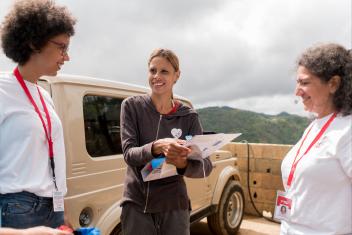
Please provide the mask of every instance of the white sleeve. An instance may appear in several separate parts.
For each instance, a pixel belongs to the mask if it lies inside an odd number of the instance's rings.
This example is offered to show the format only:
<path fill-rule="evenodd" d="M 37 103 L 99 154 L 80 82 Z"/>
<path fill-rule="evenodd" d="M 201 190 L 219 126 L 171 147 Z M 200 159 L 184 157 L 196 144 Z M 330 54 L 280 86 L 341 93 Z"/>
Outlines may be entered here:
<path fill-rule="evenodd" d="M 1 95 L 2 90 L 0 88 L 0 126 L 3 121 L 4 117 L 4 109 L 2 101 L 3 100 L 2 93 Z"/>
<path fill-rule="evenodd" d="M 351 181 L 352 183 L 352 135 L 351 126 L 349 126 L 347 132 L 344 133 L 344 134 L 338 143 L 337 148 L 337 156 L 340 161 L 342 167 L 344 171 Z"/>

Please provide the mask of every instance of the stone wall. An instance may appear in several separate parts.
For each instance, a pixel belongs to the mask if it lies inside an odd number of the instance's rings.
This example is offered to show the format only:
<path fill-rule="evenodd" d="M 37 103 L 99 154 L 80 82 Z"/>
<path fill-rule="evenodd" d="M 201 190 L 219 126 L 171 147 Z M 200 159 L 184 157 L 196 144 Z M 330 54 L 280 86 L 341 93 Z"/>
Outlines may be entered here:
<path fill-rule="evenodd" d="M 256 207 L 262 214 L 264 210 L 273 214 L 276 197 L 276 190 L 283 190 L 283 186 L 281 178 L 281 162 L 284 157 L 292 146 L 288 145 L 263 144 L 251 143 L 248 144 L 244 143 L 230 143 L 223 148 L 223 150 L 227 150 L 233 153 L 234 156 L 237 157 L 237 164 L 239 168 L 241 177 L 241 182 L 245 196 L 245 212 L 248 214 L 257 215 L 257 213 L 253 207 L 248 194 L 247 178 L 248 148 L 249 148 L 250 169 L 249 172 L 249 184 L 252 197 Z"/>

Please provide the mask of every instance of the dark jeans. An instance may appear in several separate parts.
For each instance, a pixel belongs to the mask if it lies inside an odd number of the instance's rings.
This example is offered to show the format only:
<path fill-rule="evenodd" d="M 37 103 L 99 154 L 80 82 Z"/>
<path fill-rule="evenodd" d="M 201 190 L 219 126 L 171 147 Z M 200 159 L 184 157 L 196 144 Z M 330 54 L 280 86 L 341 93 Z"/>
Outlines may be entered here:
<path fill-rule="evenodd" d="M 149 235 L 190 235 L 190 214 L 189 210 L 175 210 L 158 213 L 144 213 L 139 210 L 133 203 L 125 203 L 122 208 L 121 218 L 122 230 L 122 235 L 134 235 L 138 234 Z"/>
<path fill-rule="evenodd" d="M 43 197 L 39 197 L 34 194 L 27 192 L 18 193 L 0 194 L 1 222 L 1 227 L 22 228 L 27 228 L 41 225 L 50 227 L 55 228 L 63 224 L 64 224 L 64 212 L 54 212 L 53 207 L 52 198 Z"/>

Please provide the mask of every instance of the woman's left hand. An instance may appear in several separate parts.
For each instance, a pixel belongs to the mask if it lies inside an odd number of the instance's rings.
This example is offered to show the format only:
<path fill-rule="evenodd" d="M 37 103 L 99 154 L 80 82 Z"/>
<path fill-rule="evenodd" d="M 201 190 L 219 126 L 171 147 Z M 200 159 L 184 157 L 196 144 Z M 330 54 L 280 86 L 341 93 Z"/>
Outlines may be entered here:
<path fill-rule="evenodd" d="M 158 153 L 162 153 L 166 158 L 166 162 L 170 164 L 174 165 L 178 168 L 185 168 L 187 165 L 187 158 L 188 154 L 192 151 L 190 149 L 182 145 L 186 141 L 167 138 L 163 139 L 161 139 L 154 142 L 154 145 L 155 149 L 159 149 L 161 150 L 155 152 Z"/>
<path fill-rule="evenodd" d="M 180 143 L 172 143 L 168 146 L 168 150 L 166 156 L 166 162 L 175 166 L 178 168 L 182 169 L 187 167 L 188 161 L 187 162 L 187 157 L 191 150 L 188 148 L 179 144 Z"/>

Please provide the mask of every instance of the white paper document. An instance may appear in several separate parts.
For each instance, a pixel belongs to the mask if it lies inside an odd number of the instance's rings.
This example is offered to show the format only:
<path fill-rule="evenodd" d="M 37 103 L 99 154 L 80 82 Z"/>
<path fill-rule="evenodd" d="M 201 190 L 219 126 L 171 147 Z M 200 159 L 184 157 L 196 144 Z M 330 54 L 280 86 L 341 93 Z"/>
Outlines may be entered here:
<path fill-rule="evenodd" d="M 157 166 L 155 167 L 151 160 L 141 171 L 141 172 L 143 179 L 144 182 L 155 180 L 172 176 L 177 175 L 177 170 L 175 166 L 171 164 L 169 164 L 164 161 Z M 166 159 L 164 158 L 163 158 L 164 160 Z"/>
<path fill-rule="evenodd" d="M 217 150 L 221 148 L 234 139 L 241 135 L 241 133 L 228 134 L 218 133 L 220 134 L 201 135 L 197 135 L 193 136 L 191 140 L 187 141 L 186 145 L 185 146 L 190 148 L 193 150 L 192 151 L 188 156 L 189 159 L 196 159 L 205 158 L 209 156 Z"/>
<path fill-rule="evenodd" d="M 201 135 L 197 135 L 193 136 L 190 140 L 187 140 L 185 146 L 190 148 L 193 151 L 188 155 L 188 159 L 199 160 L 207 157 L 234 139 L 241 135 L 241 133 L 229 134 L 225 134 L 221 133 L 219 134 Z M 155 158 L 144 167 L 141 171 L 142 176 L 144 181 L 150 181 L 177 175 L 177 170 L 175 166 L 165 162 L 165 158 Z"/>

